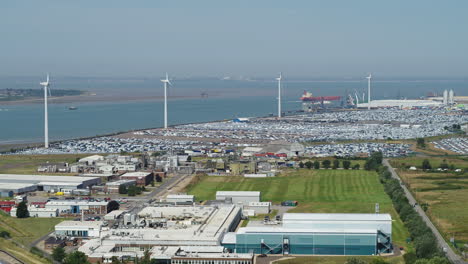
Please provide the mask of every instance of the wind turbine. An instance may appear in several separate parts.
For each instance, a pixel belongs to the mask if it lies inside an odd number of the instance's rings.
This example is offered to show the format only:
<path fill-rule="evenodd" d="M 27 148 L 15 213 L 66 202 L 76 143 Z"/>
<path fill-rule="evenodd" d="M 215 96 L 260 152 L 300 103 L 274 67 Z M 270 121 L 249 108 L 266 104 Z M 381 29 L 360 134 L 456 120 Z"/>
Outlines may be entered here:
<path fill-rule="evenodd" d="M 281 118 L 282 113 L 281 106 L 281 85 L 282 75 L 280 71 L 279 76 L 279 77 L 275 79 L 278 81 L 278 118 Z"/>
<path fill-rule="evenodd" d="M 40 86 L 41 84 L 44 88 L 44 115 L 45 113 L 44 122 L 44 136 L 45 136 L 44 140 L 45 144 L 45 148 L 48 148 L 49 146 L 48 124 L 48 89 L 50 84 L 49 79 L 49 74 L 47 74 L 47 78 L 45 82 L 40 82 Z"/>
<path fill-rule="evenodd" d="M 161 80 L 164 84 L 164 128 L 166 129 L 168 128 L 167 121 L 167 84 L 172 85 L 170 81 L 169 80 L 167 72 L 166 73 L 166 78 Z"/>
<path fill-rule="evenodd" d="M 368 80 L 368 110 L 370 110 L 371 96 L 371 79 L 372 77 L 370 73 L 368 77 L 366 77 Z"/>

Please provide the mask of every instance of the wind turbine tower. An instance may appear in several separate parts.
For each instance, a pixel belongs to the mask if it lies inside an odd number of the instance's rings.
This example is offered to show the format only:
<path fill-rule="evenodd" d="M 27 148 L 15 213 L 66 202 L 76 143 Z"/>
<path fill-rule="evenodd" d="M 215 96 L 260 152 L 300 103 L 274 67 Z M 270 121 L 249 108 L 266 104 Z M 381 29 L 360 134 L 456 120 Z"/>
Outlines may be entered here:
<path fill-rule="evenodd" d="M 281 85 L 282 75 L 280 71 L 279 77 L 275 79 L 278 81 L 278 118 L 281 118 L 282 113 L 281 104 Z"/>
<path fill-rule="evenodd" d="M 167 119 L 167 88 L 168 84 L 171 85 L 172 85 L 170 81 L 169 80 L 167 72 L 166 74 L 166 78 L 161 80 L 164 84 L 164 128 L 166 129 L 168 128 Z"/>
<path fill-rule="evenodd" d="M 48 124 L 48 97 L 49 79 L 49 74 L 47 74 L 47 78 L 45 82 L 40 82 L 40 86 L 41 84 L 44 88 L 44 112 L 45 116 L 44 119 L 44 137 L 45 148 L 48 148 L 49 146 Z"/>
<path fill-rule="evenodd" d="M 368 80 L 368 110 L 370 110 L 371 96 L 371 79 L 372 77 L 370 73 L 368 77 L 366 77 Z"/>

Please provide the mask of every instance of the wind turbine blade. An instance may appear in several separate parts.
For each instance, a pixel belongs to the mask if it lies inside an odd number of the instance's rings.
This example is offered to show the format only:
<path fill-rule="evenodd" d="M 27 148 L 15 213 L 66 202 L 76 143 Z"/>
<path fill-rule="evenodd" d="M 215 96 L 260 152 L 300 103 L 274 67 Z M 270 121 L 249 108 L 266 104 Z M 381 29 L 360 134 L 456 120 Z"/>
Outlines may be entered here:
<path fill-rule="evenodd" d="M 47 73 L 47 81 L 45 82 L 49 83 L 49 73 Z"/>

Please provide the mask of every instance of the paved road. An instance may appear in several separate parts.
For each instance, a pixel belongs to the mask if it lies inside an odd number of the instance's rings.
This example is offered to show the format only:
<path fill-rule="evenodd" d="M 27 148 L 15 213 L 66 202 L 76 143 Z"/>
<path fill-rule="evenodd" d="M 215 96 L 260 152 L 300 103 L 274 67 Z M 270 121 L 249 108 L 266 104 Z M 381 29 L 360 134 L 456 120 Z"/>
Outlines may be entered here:
<path fill-rule="evenodd" d="M 422 218 L 430 228 L 436 237 L 440 247 L 446 249 L 446 254 L 449 259 L 452 263 L 459 264 L 468 264 L 468 262 L 463 261 L 459 255 L 457 255 L 447 243 L 437 229 L 432 223 L 424 211 L 420 206 L 413 207 L 416 211 Z M 397 179 L 401 183 L 403 182 L 388 161 L 388 159 L 384 159 L 383 164 L 388 167 L 391 173 L 393 178 Z M 410 204 L 415 204 L 416 200 L 410 192 L 405 185 L 401 185 L 408 200 Z"/>
<path fill-rule="evenodd" d="M 141 210 L 144 206 L 144 203 L 148 203 L 149 201 L 157 196 L 162 194 L 167 191 L 171 189 L 180 182 L 185 179 L 185 178 L 191 176 L 188 174 L 181 174 L 170 178 L 165 181 L 159 186 L 155 188 L 152 192 L 143 197 L 139 197 L 129 198 L 126 200 L 132 201 L 136 203 L 134 207 L 129 210 L 130 213 L 136 213 Z"/>

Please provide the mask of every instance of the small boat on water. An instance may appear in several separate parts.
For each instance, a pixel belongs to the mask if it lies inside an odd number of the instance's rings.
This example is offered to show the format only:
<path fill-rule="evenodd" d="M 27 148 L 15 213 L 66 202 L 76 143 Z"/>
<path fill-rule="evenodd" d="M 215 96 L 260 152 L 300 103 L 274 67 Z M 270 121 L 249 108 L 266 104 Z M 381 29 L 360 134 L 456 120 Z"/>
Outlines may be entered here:
<path fill-rule="evenodd" d="M 78 108 L 74 106 L 71 106 L 67 109 L 72 110 L 77 110 Z"/>

